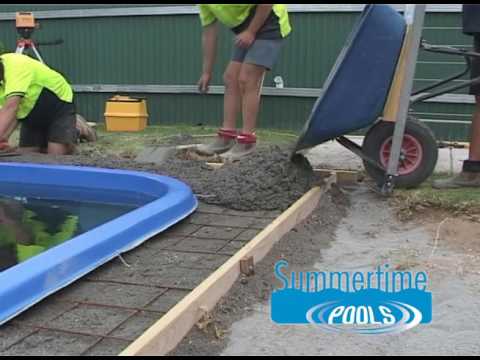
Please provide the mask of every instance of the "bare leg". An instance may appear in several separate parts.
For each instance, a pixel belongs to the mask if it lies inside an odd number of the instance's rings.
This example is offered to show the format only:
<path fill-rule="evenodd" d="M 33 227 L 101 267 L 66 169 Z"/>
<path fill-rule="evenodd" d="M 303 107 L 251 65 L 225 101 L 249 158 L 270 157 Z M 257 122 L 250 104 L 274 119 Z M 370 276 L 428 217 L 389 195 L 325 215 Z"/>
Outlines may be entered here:
<path fill-rule="evenodd" d="M 225 91 L 224 98 L 224 116 L 222 128 L 214 142 L 197 146 L 196 150 L 198 154 L 209 156 L 226 152 L 235 145 L 237 133 L 236 128 L 237 118 L 240 108 L 241 98 L 238 80 L 242 64 L 238 62 L 231 61 L 227 67 L 224 74 Z"/>
<path fill-rule="evenodd" d="M 225 93 L 224 96 L 224 111 L 223 128 L 225 129 L 232 130 L 236 129 L 237 116 L 240 110 L 240 105 L 241 97 L 238 80 L 240 72 L 242 65 L 242 63 L 231 61 L 228 66 L 224 74 Z"/>
<path fill-rule="evenodd" d="M 240 89 L 242 97 L 243 133 L 252 133 L 255 131 L 257 123 L 257 116 L 259 111 L 261 90 L 266 69 L 264 67 L 252 64 L 243 64 L 240 74 L 239 81 Z"/>
<path fill-rule="evenodd" d="M 261 90 L 266 69 L 264 67 L 251 64 L 243 64 L 239 76 L 239 85 L 242 102 L 242 109 L 243 123 L 242 132 L 237 138 L 237 144 L 228 152 L 220 156 L 225 160 L 230 161 L 236 161 L 254 152 L 256 148 L 256 137 L 254 133 L 257 125 L 257 116 L 259 111 Z"/>
<path fill-rule="evenodd" d="M 49 142 L 47 152 L 52 155 L 70 155 L 74 153 L 75 147 L 74 145 L 71 145 L 56 143 Z"/>
<path fill-rule="evenodd" d="M 480 161 L 480 96 L 476 96 L 476 110 L 473 116 L 471 131 L 471 136 L 470 151 L 469 160 L 474 161 Z"/>

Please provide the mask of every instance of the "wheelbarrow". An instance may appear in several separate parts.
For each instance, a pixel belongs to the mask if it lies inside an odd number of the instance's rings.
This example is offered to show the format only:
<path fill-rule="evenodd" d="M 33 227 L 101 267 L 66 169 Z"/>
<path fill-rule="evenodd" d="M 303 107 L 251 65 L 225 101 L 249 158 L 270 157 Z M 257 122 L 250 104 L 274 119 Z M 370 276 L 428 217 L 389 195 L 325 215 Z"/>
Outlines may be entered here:
<path fill-rule="evenodd" d="M 438 145 L 432 130 L 410 114 L 410 105 L 480 82 L 480 78 L 443 88 L 432 93 L 424 92 L 437 89 L 465 75 L 470 70 L 471 57 L 479 57 L 480 54 L 455 48 L 429 45 L 421 40 L 425 10 L 425 5 L 406 5 L 405 16 L 400 15 L 391 5 L 366 5 L 351 33 L 324 85 L 322 94 L 316 102 L 301 134 L 292 155 L 333 139 L 360 157 L 363 161 L 366 172 L 375 182 L 378 190 L 383 194 L 390 194 L 395 186 L 406 188 L 417 187 L 433 174 L 438 158 Z M 416 62 L 420 48 L 432 52 L 461 56 L 465 58 L 467 70 L 412 93 Z M 361 146 L 344 136 L 360 129 L 366 129 L 366 135 Z"/>

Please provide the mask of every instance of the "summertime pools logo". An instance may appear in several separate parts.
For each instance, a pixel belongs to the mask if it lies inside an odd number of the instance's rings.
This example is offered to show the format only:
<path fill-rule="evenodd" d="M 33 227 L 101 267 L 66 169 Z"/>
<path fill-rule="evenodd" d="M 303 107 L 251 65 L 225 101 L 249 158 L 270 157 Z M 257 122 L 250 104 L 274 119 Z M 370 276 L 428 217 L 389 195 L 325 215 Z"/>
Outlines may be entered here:
<path fill-rule="evenodd" d="M 289 263 L 283 260 L 276 263 L 275 268 L 275 277 L 284 285 L 273 293 L 271 298 L 272 320 L 279 324 L 315 324 L 325 331 L 337 333 L 341 332 L 367 334 L 374 334 L 399 333 L 413 328 L 420 324 L 426 324 L 431 322 L 432 312 L 432 295 L 427 290 L 428 275 L 424 272 L 411 272 L 389 271 L 389 264 L 377 267 L 373 272 L 300 272 L 288 271 Z"/>

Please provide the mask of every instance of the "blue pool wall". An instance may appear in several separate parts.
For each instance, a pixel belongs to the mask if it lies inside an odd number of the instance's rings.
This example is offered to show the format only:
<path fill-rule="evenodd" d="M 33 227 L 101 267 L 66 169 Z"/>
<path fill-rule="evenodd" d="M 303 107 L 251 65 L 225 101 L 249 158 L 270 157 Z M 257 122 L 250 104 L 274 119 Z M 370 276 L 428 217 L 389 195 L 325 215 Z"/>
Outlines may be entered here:
<path fill-rule="evenodd" d="M 198 207 L 198 202 L 190 187 L 178 180 L 169 177 L 134 171 L 114 170 L 84 167 L 25 164 L 0 163 L 0 193 L 2 193 L 2 183 L 7 184 L 4 190 L 7 196 L 12 189 L 12 184 L 17 184 L 23 192 L 22 196 L 33 195 L 54 199 L 102 202 L 135 203 L 149 202 L 128 213 L 0 273 L 0 324 L 4 323 L 48 296 L 73 282 L 114 258 L 138 246 L 151 237 L 165 230 L 190 215 Z M 44 194 L 33 194 L 34 190 L 43 187 Z"/>

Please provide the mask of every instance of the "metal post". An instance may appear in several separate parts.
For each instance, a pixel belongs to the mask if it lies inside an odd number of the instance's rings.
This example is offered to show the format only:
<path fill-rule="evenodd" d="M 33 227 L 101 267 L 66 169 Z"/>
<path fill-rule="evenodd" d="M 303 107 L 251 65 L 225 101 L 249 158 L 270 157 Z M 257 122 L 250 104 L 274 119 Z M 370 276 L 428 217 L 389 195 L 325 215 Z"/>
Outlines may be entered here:
<path fill-rule="evenodd" d="M 19 54 L 23 54 L 25 47 L 22 45 L 18 45 L 16 49 L 15 53 Z"/>
<path fill-rule="evenodd" d="M 44 64 L 44 62 L 39 52 L 35 46 L 35 45 L 33 42 L 31 47 L 34 53 L 40 62 Z"/>
<path fill-rule="evenodd" d="M 410 100 L 412 91 L 417 59 L 419 51 L 424 21 L 426 4 L 418 5 L 407 4 L 405 10 L 405 18 L 407 26 L 407 33 L 405 43 L 407 53 L 407 57 L 405 63 L 405 79 L 401 90 L 393 137 L 392 148 L 386 174 L 386 181 L 382 190 L 385 193 L 391 193 L 394 186 L 394 179 L 398 174 L 398 170 L 401 154 L 401 150 L 410 104 Z"/>

